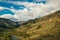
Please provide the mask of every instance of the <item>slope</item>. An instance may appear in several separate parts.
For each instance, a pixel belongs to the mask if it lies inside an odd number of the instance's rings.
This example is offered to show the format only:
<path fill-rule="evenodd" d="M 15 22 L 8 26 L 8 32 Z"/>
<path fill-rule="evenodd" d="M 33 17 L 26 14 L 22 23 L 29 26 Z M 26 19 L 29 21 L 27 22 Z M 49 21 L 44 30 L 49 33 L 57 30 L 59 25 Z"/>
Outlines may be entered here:
<path fill-rule="evenodd" d="M 16 34 L 16 37 L 22 40 L 60 40 L 60 10 L 56 12 L 48 15 L 41 18 L 38 18 L 34 20 L 31 20 L 21 25 L 19 28 L 15 29 L 15 32 L 13 32 L 15 36 Z"/>

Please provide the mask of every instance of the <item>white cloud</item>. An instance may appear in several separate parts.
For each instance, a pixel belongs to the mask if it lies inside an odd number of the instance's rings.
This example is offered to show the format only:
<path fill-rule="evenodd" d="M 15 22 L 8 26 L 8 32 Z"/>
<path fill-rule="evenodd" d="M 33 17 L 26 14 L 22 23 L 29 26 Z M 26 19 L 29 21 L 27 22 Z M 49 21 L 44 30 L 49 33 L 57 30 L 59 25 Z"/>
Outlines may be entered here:
<path fill-rule="evenodd" d="M 0 6 L 0 10 L 3 10 L 5 8 L 1 7 Z"/>
<path fill-rule="evenodd" d="M 8 18 L 8 19 L 13 16 L 9 14 L 5 14 L 0 16 L 2 18 Z"/>
<path fill-rule="evenodd" d="M 13 21 L 19 21 L 19 17 L 17 15 L 5 14 L 3 15 L 1 15 L 0 18 L 4 18 L 9 19 Z"/>
<path fill-rule="evenodd" d="M 25 5 L 27 7 L 23 10 L 18 10 L 6 8 L 8 9 L 15 13 L 15 15 L 14 16 L 9 16 L 9 17 L 6 15 L 7 16 L 3 16 L 8 18 L 10 17 L 10 19 L 17 19 L 19 21 L 26 21 L 32 19 L 38 18 L 40 16 L 44 16 L 49 14 L 55 11 L 60 10 L 60 6 L 59 3 L 60 5 L 60 0 L 47 0 L 47 3 L 45 4 L 39 4 L 26 2 L 22 3 L 24 2 L 11 2 L 17 5 Z"/>

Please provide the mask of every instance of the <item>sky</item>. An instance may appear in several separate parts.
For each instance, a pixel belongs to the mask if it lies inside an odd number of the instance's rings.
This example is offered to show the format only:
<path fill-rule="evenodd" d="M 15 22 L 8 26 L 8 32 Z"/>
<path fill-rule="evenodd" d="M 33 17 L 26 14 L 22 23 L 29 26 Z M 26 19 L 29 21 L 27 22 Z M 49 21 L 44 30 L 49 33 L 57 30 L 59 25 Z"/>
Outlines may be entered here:
<path fill-rule="evenodd" d="M 56 11 L 60 10 L 60 5 L 59 7 L 60 1 L 60 0 L 52 0 L 54 1 L 50 0 L 0 0 L 0 16 L 1 18 L 5 18 L 10 19 L 14 21 L 26 21 L 37 18 L 42 17 L 46 15 L 50 14 Z"/>

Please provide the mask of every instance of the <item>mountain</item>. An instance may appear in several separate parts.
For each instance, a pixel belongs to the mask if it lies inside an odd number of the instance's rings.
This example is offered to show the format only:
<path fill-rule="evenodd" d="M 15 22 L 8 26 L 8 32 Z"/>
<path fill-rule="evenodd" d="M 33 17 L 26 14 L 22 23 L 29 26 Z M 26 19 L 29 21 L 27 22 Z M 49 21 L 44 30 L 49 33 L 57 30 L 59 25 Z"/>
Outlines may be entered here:
<path fill-rule="evenodd" d="M 60 10 L 58 11 L 53 13 L 45 16 L 41 18 L 37 18 L 33 20 L 31 20 L 27 22 L 22 22 L 22 24 L 18 23 L 17 21 L 16 23 L 11 21 L 12 20 L 5 19 L 1 19 L 0 17 L 0 25 L 3 25 L 0 27 L 5 28 L 3 27 L 7 28 L 5 27 L 11 28 L 9 27 L 14 27 L 18 24 L 15 23 L 21 24 L 18 26 L 18 28 L 16 28 L 4 31 L 2 34 L 0 30 L 0 40 L 60 40 Z"/>
<path fill-rule="evenodd" d="M 18 27 L 17 23 L 8 19 L 0 18 L 0 30 L 1 28 L 6 29 L 14 28 Z"/>
<path fill-rule="evenodd" d="M 14 33 L 13 31 L 14 35 L 17 35 L 15 36 L 21 40 L 60 40 L 60 10 L 58 11 L 48 15 L 41 18 L 38 18 L 34 20 L 31 20 L 21 25 L 19 28 L 15 29 L 15 31 Z"/>
<path fill-rule="evenodd" d="M 22 24 L 26 22 L 27 21 L 22 21 L 16 22 L 9 19 L 4 18 L 0 18 L 0 30 L 3 29 L 12 29 L 17 28 Z"/>

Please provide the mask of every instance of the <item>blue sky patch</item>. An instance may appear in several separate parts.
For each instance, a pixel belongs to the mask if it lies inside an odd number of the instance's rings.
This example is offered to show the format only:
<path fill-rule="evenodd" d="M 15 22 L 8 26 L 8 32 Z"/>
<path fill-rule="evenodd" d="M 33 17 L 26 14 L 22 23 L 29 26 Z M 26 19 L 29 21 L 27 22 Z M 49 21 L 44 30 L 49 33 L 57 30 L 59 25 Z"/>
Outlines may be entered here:
<path fill-rule="evenodd" d="M 46 2 L 46 0 L 40 0 L 42 1 L 35 0 L 37 1 L 33 0 L 8 0 L 10 1 L 6 0 L 4 1 L 0 1 L 0 6 L 3 7 L 7 8 L 12 9 L 12 8 L 16 10 L 23 10 L 25 7 L 26 9 L 25 5 L 20 4 L 20 5 L 15 4 L 13 3 L 9 3 L 9 1 L 13 2 L 15 1 L 18 2 L 16 1 L 23 2 L 30 2 L 28 3 L 32 2 L 35 3 L 33 2 L 37 3 L 41 3 L 45 4 Z M 0 10 L 0 15 L 6 14 L 10 14 L 14 15 L 14 13 L 7 9 L 3 9 L 5 10 Z"/>
<path fill-rule="evenodd" d="M 22 10 L 26 7 L 23 5 L 15 5 L 11 3 L 3 2 L 0 1 L 0 6 L 2 7 L 11 8 L 11 5 L 14 9 L 18 10 Z"/>
<path fill-rule="evenodd" d="M 7 14 L 15 15 L 14 14 L 14 13 L 7 9 L 3 9 L 5 10 L 0 10 L 0 15 Z"/>

